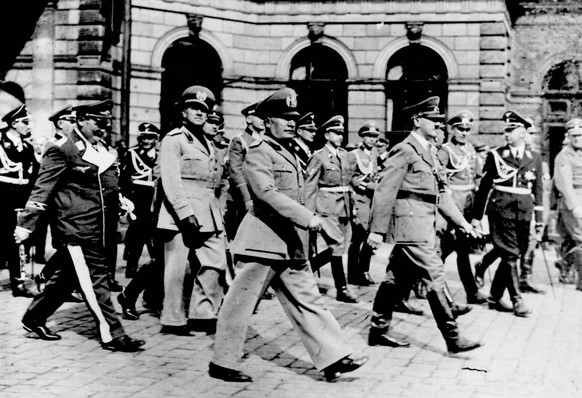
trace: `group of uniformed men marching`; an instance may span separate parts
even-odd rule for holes
[[[159,128],[146,122],[139,126],[138,144],[118,159],[103,143],[111,125],[111,101],[64,108],[50,117],[59,133],[47,144],[39,167],[25,138],[30,135],[26,105],[20,105],[1,119],[8,125],[2,133],[0,181],[2,207],[9,225],[2,228],[2,242],[13,242],[1,252],[9,267],[13,296],[32,296],[20,277],[19,245],[33,236],[48,220],[56,252],[43,269],[44,290],[34,298],[23,318],[23,328],[48,341],[62,338],[46,327],[46,320],[67,300],[73,290],[79,290],[96,321],[103,348],[119,351],[138,351],[146,342],[126,336],[110,298],[114,279],[107,264],[107,245],[113,241],[108,226],[124,208],[130,221],[125,240],[126,277],[133,279],[117,297],[125,319],[138,320],[135,303],[142,290],[147,307],[161,310],[161,333],[188,336],[200,331],[216,335],[209,376],[229,381],[251,381],[239,368],[250,318],[268,288],[276,294],[318,370],[330,381],[363,365],[368,358],[354,354],[341,327],[326,307],[319,284],[318,269],[330,262],[338,302],[358,303],[349,285],[374,286],[369,270],[372,254],[384,241],[390,245],[390,258],[373,303],[368,343],[372,346],[406,347],[410,343],[389,333],[393,311],[416,313],[406,302],[412,288],[426,298],[449,352],[456,353],[476,349],[482,344],[461,335],[455,318],[472,308],[453,301],[444,277],[444,260],[456,250],[458,270],[469,304],[488,304],[490,308],[524,317],[531,313],[519,291],[536,291],[527,278],[519,280],[517,264],[526,253],[533,225],[538,233],[543,229],[543,175],[540,155],[524,145],[532,122],[509,110],[504,116],[506,145],[491,150],[483,164],[468,139],[474,124],[472,113],[463,110],[446,121],[436,96],[404,109],[409,122],[409,136],[386,153],[387,144],[375,122],[365,122],[358,131],[362,143],[349,152],[344,149],[344,118],[337,114],[317,127],[314,113],[298,114],[296,92],[286,87],[242,110],[247,129],[231,138],[227,147],[222,136],[224,120],[216,105],[214,94],[204,86],[192,86],[184,91],[179,102],[182,124],[164,135],[158,150]],[[568,143],[555,161],[554,181],[559,194],[559,224],[564,234],[563,257],[579,267],[582,263],[582,120],[576,118],[566,124]],[[474,276],[469,258],[471,243],[483,235],[481,221],[486,214],[494,250],[501,259],[488,297],[480,292],[484,269],[477,267]],[[144,246],[149,250],[151,262],[138,266]],[[314,148],[315,135],[324,136],[324,147]],[[450,135],[447,143],[439,142],[447,124]],[[512,306],[501,300],[507,288]],[[191,273],[193,281],[189,290],[187,280]],[[576,287],[582,291],[582,277]]]

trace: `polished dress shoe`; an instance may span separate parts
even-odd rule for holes
[[[187,325],[177,326],[166,325],[162,325],[162,327],[160,331],[160,333],[165,334],[170,334],[180,336],[195,336],[195,334]]]
[[[113,292],[120,292],[123,290],[123,286],[119,284],[116,280],[110,279],[108,283],[110,291]]]
[[[545,291],[531,284],[532,283],[528,280],[524,280],[526,281],[521,281],[519,285],[519,290],[524,293],[545,294]]]
[[[252,382],[252,378],[249,376],[237,370],[226,368],[215,364],[210,361],[209,368],[209,376],[216,379],[220,379],[229,382]]]
[[[50,341],[60,340],[61,336],[53,332],[45,325],[36,325],[30,324],[23,322],[23,328],[28,332],[35,333],[40,339]]]
[[[410,343],[402,340],[399,340],[385,333],[370,331],[368,338],[368,346],[379,346],[396,347],[394,348],[401,347],[409,347]]]
[[[81,293],[77,291],[73,291],[67,299],[66,301],[69,302],[74,302],[79,303],[84,301],[83,297]]]
[[[475,282],[479,289],[480,288],[484,286],[484,276],[485,270],[481,262],[477,262],[475,265]]]
[[[135,320],[139,319],[139,315],[136,310],[135,307],[135,303],[130,303],[126,297],[123,292],[117,296],[117,300],[118,302],[121,306],[124,319],[131,320]]]
[[[38,291],[42,293],[45,289],[46,285],[46,279],[45,279],[43,274],[41,272],[34,277],[34,280],[37,286]]]
[[[31,298],[36,296],[36,294],[29,289],[22,283],[19,284],[12,287],[12,293],[13,297],[22,297]]]
[[[133,339],[126,335],[115,338],[111,341],[107,343],[103,343],[102,346],[105,349],[113,351],[127,352],[131,352],[142,351],[141,347],[145,344],[145,341],[136,339]]]
[[[410,304],[407,300],[403,300],[397,303],[396,303],[393,309],[394,312],[408,313],[409,314],[415,315],[422,316],[424,313],[422,309],[416,308]]]
[[[447,348],[450,353],[457,353],[469,351],[477,348],[482,346],[482,343],[475,341],[470,340],[463,337],[459,337],[459,338],[453,341],[447,341]]]
[[[451,312],[452,314],[455,319],[462,315],[466,314],[472,310],[472,307],[468,305],[464,305],[454,302],[451,306]]]
[[[337,290],[336,300],[341,302],[350,303],[358,303],[358,299],[348,290],[347,286],[345,286]]]
[[[488,299],[488,305],[489,309],[492,309],[501,312],[513,312],[513,308],[506,303],[502,300],[501,299],[497,300],[493,299]]]
[[[188,328],[192,331],[199,332],[203,332],[209,335],[213,335],[216,333],[217,319],[189,319],[188,322]]]
[[[354,276],[350,279],[349,283],[354,285],[361,286],[371,286],[376,285],[376,283],[371,277],[369,273],[370,272],[365,272],[363,274],[356,276]]]
[[[513,308],[513,312],[515,316],[522,317],[527,317],[533,312],[524,304],[523,300],[519,299],[514,302]]]
[[[348,356],[323,369],[324,375],[328,382],[332,381],[338,377],[342,374],[354,371],[364,365],[368,361],[368,357],[364,356],[356,358],[352,358]]]
[[[467,296],[467,303],[470,304],[484,304],[488,302],[487,300],[487,296],[482,293],[478,291],[474,294],[469,296]]]

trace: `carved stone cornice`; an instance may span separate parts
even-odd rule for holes
[[[545,15],[578,14],[582,14],[582,3],[578,0],[542,0],[534,1],[528,0],[530,1],[524,1],[519,4],[524,11],[525,15]]]

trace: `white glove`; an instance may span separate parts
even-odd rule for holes
[[[126,198],[120,193],[119,195],[120,209],[126,213],[132,221],[136,219],[135,213],[134,215],[133,211],[135,210],[135,206],[133,202],[130,200]]]
[[[582,218],[582,206],[576,206],[572,211],[573,216],[576,218]]]

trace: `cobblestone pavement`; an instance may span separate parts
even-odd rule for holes
[[[36,339],[22,329],[20,321],[30,299],[13,298],[5,286],[0,295],[0,398],[23,397],[139,397],[237,397],[244,398],[267,397],[337,398],[436,397],[582,397],[582,292],[575,291],[574,286],[555,284],[555,295],[551,292],[545,267],[540,255],[534,266],[534,282],[547,288],[546,295],[524,295],[526,303],[535,311],[530,318],[524,319],[478,306],[458,320],[463,335],[483,341],[486,346],[466,354],[449,355],[425,301],[411,300],[427,312],[423,317],[395,313],[392,329],[395,335],[408,338],[411,348],[368,347],[366,341],[372,300],[376,287],[352,287],[362,301],[357,304],[342,304],[334,300],[335,293],[328,265],[323,268],[320,283],[329,290],[326,296],[330,308],[349,336],[355,352],[370,356],[369,362],[358,370],[329,383],[315,369],[276,299],[261,301],[257,315],[253,316],[246,345],[244,370],[254,378],[254,383],[228,383],[210,378],[206,373],[213,342],[213,336],[178,337],[159,334],[159,320],[140,306],[140,321],[122,321],[130,335],[147,341],[144,351],[137,353],[113,353],[100,348],[91,317],[84,304],[67,303],[49,320],[48,327],[64,336],[59,342],[48,342]],[[447,278],[457,300],[464,303],[465,299],[452,255],[446,263]],[[386,249],[382,247],[374,258],[371,273],[377,280],[382,277],[386,259]],[[547,255],[554,281],[557,277],[552,254]],[[118,279],[125,283],[121,269]],[[0,277],[6,277],[6,270],[1,270]],[[488,274],[485,290],[490,282]]]

